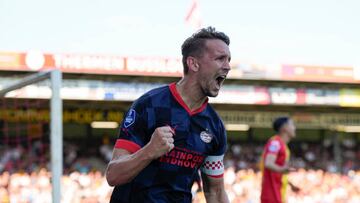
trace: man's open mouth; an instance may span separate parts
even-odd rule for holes
[[[219,86],[222,84],[222,81],[223,83],[226,78],[226,75],[221,75],[216,78],[216,79]]]

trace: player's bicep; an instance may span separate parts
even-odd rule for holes
[[[113,151],[112,155],[112,159],[110,160],[114,161],[112,160],[117,160],[121,158],[123,156],[129,155],[132,153],[124,149],[120,148],[114,148]]]
[[[222,177],[213,177],[203,173],[201,173],[203,185],[204,191],[206,193],[218,193],[224,189],[224,178]]]
[[[119,148],[115,148],[114,147],[111,161],[109,162],[105,172],[106,176],[106,179],[109,185],[112,186],[119,185],[117,184],[122,183],[120,177],[122,176],[121,169],[123,168],[121,164],[120,166],[119,163],[123,162],[124,160],[128,159],[131,153],[128,151],[124,149]]]

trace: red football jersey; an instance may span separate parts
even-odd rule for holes
[[[265,146],[262,156],[261,165],[262,175],[262,180],[261,203],[282,203],[286,202],[285,195],[287,187],[287,175],[277,172],[271,170],[264,167],[264,163],[265,159],[268,154],[273,154],[277,155],[276,164],[280,166],[284,166],[288,161],[290,156],[290,152],[288,147],[284,141],[277,134],[269,139]]]

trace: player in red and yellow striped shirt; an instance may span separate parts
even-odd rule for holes
[[[279,117],[273,122],[273,127],[277,134],[269,139],[265,146],[262,157],[261,164],[261,168],[263,176],[262,180],[261,203],[282,203],[286,202],[286,194],[287,184],[289,184],[293,190],[297,191],[300,189],[291,184],[287,179],[287,173],[292,170],[289,166],[290,151],[287,144],[290,140],[296,136],[295,132],[296,128],[293,122],[290,118],[286,117]]]

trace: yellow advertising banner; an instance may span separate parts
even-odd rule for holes
[[[63,122],[68,123],[68,122],[81,123],[90,123],[93,121],[111,121],[120,122],[123,118],[123,112],[115,111],[111,111],[89,110],[84,110],[76,110],[72,111],[68,110],[64,110],[63,115]],[[0,109],[0,119],[9,122],[49,122],[50,118],[48,109],[28,109],[24,110],[20,109]]]
[[[321,128],[326,129],[331,129],[337,126],[360,126],[360,114],[352,113],[299,113],[277,112],[241,111],[217,111],[225,124],[245,124],[251,127],[262,128],[270,128],[274,119],[280,116],[290,116],[295,122],[298,128],[311,129]],[[63,115],[63,123],[75,123],[88,124],[94,121],[109,121],[122,122],[124,112],[118,111],[108,111],[85,109],[79,109],[77,110],[64,110]],[[21,109],[0,109],[0,120],[8,122],[28,122],[32,123],[41,122],[49,122],[49,109],[29,109],[25,110]]]
[[[340,92],[340,106],[349,107],[360,107],[360,90],[358,89],[342,89],[338,92]]]
[[[276,112],[260,112],[238,111],[219,111],[218,113],[222,118],[225,124],[245,124],[251,127],[264,128],[271,128],[273,120],[280,116],[289,116],[293,119],[296,124],[298,128],[309,129],[315,129],[319,128],[324,129],[331,129],[337,126],[360,126],[360,114],[328,113],[298,113]]]

